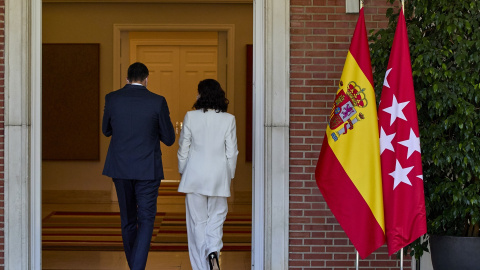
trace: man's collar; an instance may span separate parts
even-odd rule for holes
[[[137,84],[129,83],[130,84],[126,84],[124,87],[124,88],[139,89],[147,89],[146,87],[141,84]]]

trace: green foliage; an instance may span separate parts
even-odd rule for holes
[[[480,220],[480,7],[480,1],[412,0],[405,2],[405,14],[408,30],[413,76],[419,120],[424,175],[425,197],[427,213],[428,234],[462,236],[478,236]],[[399,10],[389,9],[386,14],[389,19],[389,26],[370,35],[372,62],[377,100],[379,99],[398,18]]]

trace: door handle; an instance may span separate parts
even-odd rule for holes
[[[179,132],[180,131],[181,131],[183,127],[183,122],[178,122],[177,120],[175,127],[175,132],[178,136]]]

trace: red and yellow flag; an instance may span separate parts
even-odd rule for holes
[[[315,173],[317,185],[329,207],[362,258],[366,257],[385,243],[384,213],[382,191],[378,122],[371,64],[363,9],[362,7],[345,63],[338,89],[334,102]]]

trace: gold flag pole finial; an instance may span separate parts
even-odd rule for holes
[[[360,9],[362,9],[364,4],[364,0],[360,0]]]

